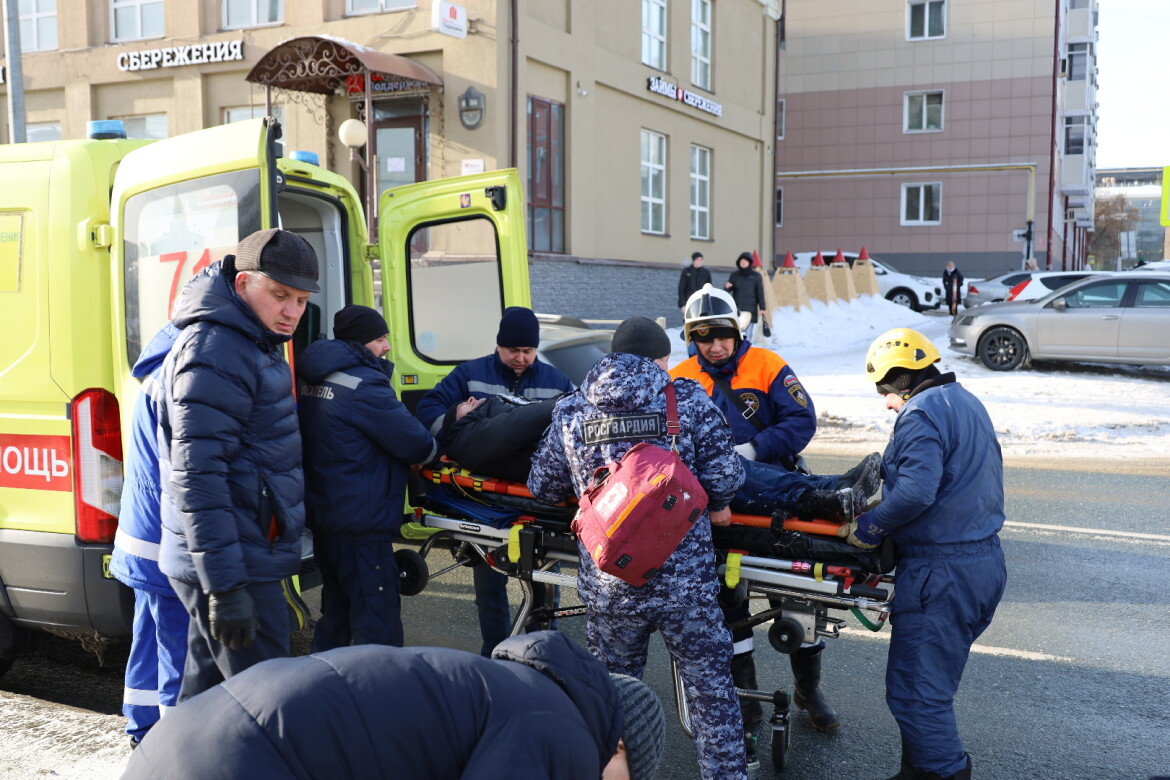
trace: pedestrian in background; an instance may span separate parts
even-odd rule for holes
[[[181,332],[163,364],[159,446],[162,526],[160,565],[192,619],[180,700],[187,699],[263,660],[289,655],[290,627],[284,580],[299,573],[304,519],[302,453],[290,369],[282,354],[283,345],[292,337],[313,292],[319,292],[317,258],[310,244],[295,233],[274,228],[255,232],[239,242],[235,253],[198,274],[187,285],[171,320]]]
[[[949,312],[953,317],[958,311],[958,307],[962,300],[964,278],[962,272],[958,270],[953,261],[947,261],[942,277],[942,281]]]
[[[1006,586],[1006,565],[998,534],[1005,520],[1002,457],[994,427],[982,403],[949,373],[943,375],[934,365],[941,357],[929,339],[912,329],[894,329],[878,337],[868,350],[865,370],[889,409],[898,415],[882,461],[883,501],[841,530],[853,546],[872,550],[886,536],[892,536],[899,554],[886,678],[886,699],[902,737],[901,770],[891,780],[970,780],[972,766],[958,733],[953,702],[973,643],[990,624]]]
[[[724,286],[731,294],[740,312],[747,312],[751,314],[750,323],[744,331],[744,336],[749,342],[754,334],[754,329],[762,312],[766,315],[766,303],[762,277],[753,267],[753,259],[750,252],[741,252],[736,261],[736,270],[732,272]]]
[[[353,644],[373,643],[401,646],[405,643],[400,608],[399,576],[393,546],[403,520],[410,465],[431,462],[439,454],[435,440],[397,398],[391,383],[393,364],[383,358],[390,350],[386,320],[375,309],[351,304],[335,313],[333,339],[313,342],[296,362],[300,384],[298,412],[303,440],[307,523],[313,533],[315,555],[322,575],[321,618],[317,623],[311,647],[313,653]]]
[[[683,310],[690,296],[707,284],[711,284],[712,280],[710,271],[704,267],[704,255],[697,251],[692,253],[690,263],[681,273],[678,288],[678,307]]]
[[[135,601],[131,647],[125,673],[123,713],[127,718],[126,731],[134,748],[152,727],[178,700],[186,654],[189,624],[188,615],[166,576],[159,569],[159,545],[161,540],[159,465],[158,410],[162,395],[158,380],[164,360],[180,332],[168,322],[143,349],[131,372],[142,384],[133,412],[118,523],[109,574],[133,589]]]

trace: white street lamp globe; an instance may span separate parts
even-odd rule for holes
[[[352,149],[357,149],[366,144],[368,136],[367,130],[365,124],[360,120],[352,118],[344,121],[340,126],[338,130],[338,135],[342,143],[346,146]]]

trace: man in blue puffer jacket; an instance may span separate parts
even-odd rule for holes
[[[323,577],[322,613],[312,640],[313,653],[351,644],[375,643],[402,646],[404,637],[400,613],[399,577],[392,544],[402,523],[409,465],[427,463],[438,455],[438,446],[430,434],[398,400],[391,384],[393,364],[382,358],[389,352],[388,328],[382,315],[366,306],[350,305],[336,312],[332,340],[314,342],[303,354],[297,364],[300,387],[299,413],[304,449],[307,521],[314,535],[314,551]]]
[[[516,636],[499,645],[491,660],[453,648],[358,646],[264,663],[183,704],[159,724],[131,757],[122,780],[190,780],[374,778],[413,780],[596,780],[600,778],[652,780],[664,749],[665,721],[660,701],[646,685],[629,677],[607,674],[603,666],[557,631]]]
[[[130,444],[125,460],[125,474],[118,525],[110,567],[111,575],[134,590],[135,602],[132,642],[125,674],[123,709],[132,746],[137,744],[160,718],[160,709],[169,710],[178,700],[186,652],[189,618],[166,576],[159,569],[158,558],[161,533],[157,409],[162,397],[158,379],[164,359],[180,332],[168,322],[142,351],[131,373],[143,383],[133,411]]]
[[[902,741],[901,770],[890,780],[971,780],[971,763],[958,733],[953,703],[972,644],[990,624],[1006,586],[1006,565],[998,534],[1005,520],[1002,457],[992,422],[982,403],[949,373],[943,375],[934,365],[941,357],[931,341],[917,331],[903,328],[888,331],[873,342],[867,355],[866,373],[897,417],[882,463],[883,501],[840,530],[852,545],[871,549],[886,535],[894,539],[899,554],[886,678],[886,702],[900,729]]]
[[[184,700],[261,661],[289,654],[289,623],[282,580],[299,572],[304,516],[301,446],[290,370],[280,349],[291,337],[317,284],[318,263],[310,244],[294,233],[272,228],[244,237],[235,252],[190,280],[175,308],[171,322],[182,331],[164,363],[160,380],[164,401],[160,411],[159,447],[163,529],[159,563],[192,619],[180,701]]]

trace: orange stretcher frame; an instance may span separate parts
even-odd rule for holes
[[[536,499],[525,485],[497,478],[479,476],[452,463],[436,469],[422,467],[416,468],[417,473],[424,479],[434,484],[447,484],[482,492],[495,493],[531,499]],[[838,538],[838,529],[842,524],[825,520],[801,520],[794,517],[788,517],[783,524],[784,529],[817,535]],[[773,521],[771,517],[733,513],[731,523],[737,525],[765,528],[770,528]]]

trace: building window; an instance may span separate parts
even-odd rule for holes
[[[1064,154],[1069,155],[1084,155],[1088,136],[1088,116],[1065,116]]]
[[[26,126],[26,137],[28,142],[54,141],[58,141],[62,139],[60,122],[44,122],[42,123],[28,123]]]
[[[711,149],[696,145],[691,145],[690,195],[690,238],[707,240],[711,238],[710,214],[711,208],[711,165],[712,153]]]
[[[18,7],[21,39],[20,48],[22,52],[29,52],[53,50],[58,48],[56,5],[56,0],[20,0]]]
[[[113,41],[122,41],[161,37],[165,34],[164,23],[164,0],[111,0]]]
[[[1068,79],[1074,81],[1083,81],[1088,77],[1089,61],[1092,46],[1088,43],[1069,43],[1068,48]]]
[[[664,235],[666,231],[665,222],[666,160],[666,136],[647,130],[641,130],[641,230],[645,233]]]
[[[914,183],[902,185],[902,225],[928,225],[939,224],[941,219],[941,183]]]
[[[660,70],[666,70],[666,0],[642,0],[642,63]]]
[[[783,226],[783,200],[784,190],[781,186],[776,189],[775,202],[775,227],[779,228]]]
[[[711,0],[692,0],[692,69],[691,80],[694,85],[704,90],[711,91],[711,57],[712,49],[711,26]]]
[[[938,131],[943,128],[943,91],[930,92],[905,93],[904,132],[915,132]]]
[[[161,140],[168,137],[168,119],[166,114],[157,114],[137,116],[121,117],[128,138]]]
[[[1069,0],[1069,6],[1070,10],[1083,9],[1090,7],[1090,0]]]
[[[786,132],[786,99],[780,99],[777,103],[776,130],[777,134],[777,140],[784,140]]]
[[[530,96],[527,103],[528,163],[527,193],[528,197],[528,247],[531,251],[561,253],[565,251],[564,108],[562,104]]]
[[[417,4],[416,0],[347,0],[347,15],[353,15],[369,13],[374,13],[411,8],[415,8]]]
[[[283,0],[224,0],[223,7],[225,29],[245,28],[283,22]]]
[[[223,109],[223,124],[228,124],[258,118],[266,117],[265,106],[243,106],[241,107],[227,107]],[[283,105],[273,105],[273,114],[277,120],[283,125],[284,121]]]
[[[907,15],[907,39],[912,40],[918,40],[940,38],[945,36],[945,22],[946,0],[908,0]]]

